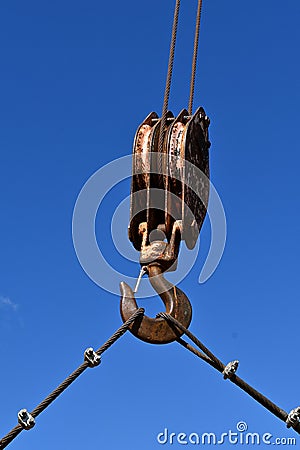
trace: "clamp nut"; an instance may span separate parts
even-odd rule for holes
[[[35,421],[32,415],[25,409],[21,409],[18,413],[18,421],[20,425],[21,425],[23,429],[28,430],[34,427],[35,423]]]
[[[229,378],[229,379],[235,374],[237,370],[239,365],[239,361],[237,360],[235,360],[227,364],[223,372],[224,378],[225,380]]]
[[[95,352],[93,348],[89,348],[85,350],[84,355],[84,359],[88,364],[88,366],[92,368],[98,366],[101,362],[101,357]]]
[[[288,414],[288,417],[286,421],[287,427],[288,428],[295,427],[300,424],[300,407],[298,407],[294,409]]]

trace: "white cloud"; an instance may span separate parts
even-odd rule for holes
[[[19,306],[10,299],[11,298],[0,296],[0,307],[3,308],[8,308],[14,310],[12,311],[17,311],[18,307]]]

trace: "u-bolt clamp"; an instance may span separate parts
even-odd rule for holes
[[[149,276],[150,283],[161,298],[166,308],[166,313],[172,316],[180,322],[187,329],[190,324],[192,316],[192,310],[191,305],[187,297],[181,290],[170,283],[163,277],[163,270],[161,266],[155,263],[146,266],[146,270]],[[146,342],[154,344],[164,344],[172,342],[181,336],[183,332],[170,324],[163,318],[153,318],[143,315],[132,324],[129,329],[134,336]],[[132,316],[138,308],[138,306],[132,290],[125,282],[120,283],[121,297],[120,310],[122,319],[124,322]]]

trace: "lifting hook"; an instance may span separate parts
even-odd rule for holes
[[[192,316],[192,309],[188,298],[180,289],[170,283],[164,278],[162,268],[159,264],[155,263],[144,267],[148,274],[151,285],[161,298],[166,308],[166,313],[177,319],[184,327],[188,328],[190,324]],[[162,318],[153,318],[143,315],[131,325],[129,329],[132,334],[143,341],[154,344],[164,344],[172,342],[179,338],[184,333],[180,330]],[[132,316],[138,307],[133,291],[125,282],[120,282],[121,295],[120,310],[122,318],[124,322]]]

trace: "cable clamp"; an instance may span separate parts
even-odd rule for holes
[[[287,427],[288,428],[297,426],[300,422],[300,407],[294,408],[296,409],[291,410],[286,421]]]
[[[237,360],[235,360],[227,364],[223,372],[224,378],[225,380],[229,378],[229,379],[235,374],[237,370],[239,365],[239,361]]]
[[[89,348],[85,350],[84,355],[84,359],[88,364],[91,368],[98,366],[101,362],[101,357],[95,352],[93,348]]]
[[[18,423],[21,425],[23,429],[28,430],[34,427],[35,423],[35,420],[31,414],[25,409],[21,409],[18,413]]]

